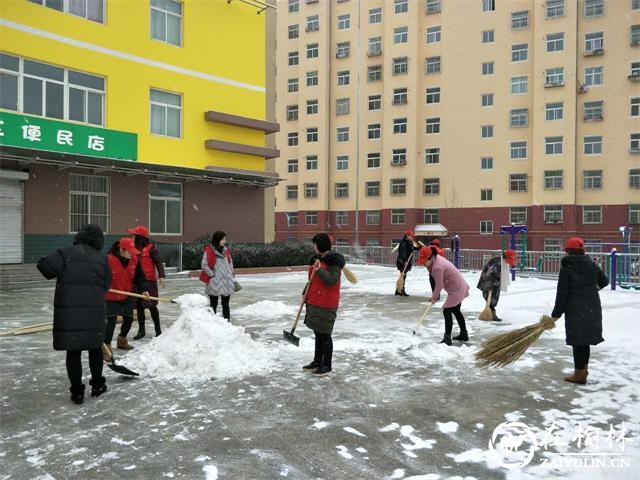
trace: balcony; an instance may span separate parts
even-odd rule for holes
[[[640,82],[640,70],[636,70],[638,71],[633,71],[628,77],[629,81],[636,83]]]
[[[588,57],[591,56],[596,56],[603,55],[604,53],[604,48],[594,48],[596,49],[592,49],[586,50],[584,55]]]
[[[544,85],[545,88],[551,88],[560,87],[564,86],[564,81],[562,80],[553,80],[547,79]]]
[[[603,119],[603,114],[601,113],[588,113],[590,114],[585,114],[583,118],[584,121],[602,121]]]
[[[382,53],[382,49],[372,49],[367,52],[367,56],[369,57],[380,56]]]
[[[391,166],[397,167],[401,166],[405,166],[407,163],[407,161],[405,160],[393,160],[390,162]]]

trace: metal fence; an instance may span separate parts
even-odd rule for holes
[[[182,254],[183,252],[182,247],[183,243],[155,243],[156,246],[160,254],[160,257],[164,263],[165,267],[172,268],[176,268],[178,272],[182,271]]]

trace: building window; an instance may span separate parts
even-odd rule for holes
[[[545,154],[550,155],[555,155],[563,153],[563,136],[555,136],[553,137],[545,137]]]
[[[306,18],[306,26],[305,30],[308,32],[314,31],[318,31],[319,29],[319,16],[317,15],[313,15]]]
[[[630,152],[633,153],[640,153],[640,133],[631,133],[630,136]]]
[[[481,201],[492,201],[492,189],[481,189]]]
[[[423,220],[425,224],[435,224],[439,223],[439,210],[437,209],[425,209],[424,211],[424,215]]]
[[[434,43],[438,43],[441,42],[441,26],[431,26],[433,27],[428,27],[426,31],[426,43],[430,44]]]
[[[603,119],[603,101],[594,101],[590,102],[584,102],[584,121],[598,121]]]
[[[547,121],[562,120],[563,118],[563,102],[557,102],[553,103],[547,103],[545,111],[545,117]]]
[[[494,95],[495,94],[492,93],[488,94],[482,94],[481,97],[481,106],[484,107],[489,107],[494,105]]]
[[[371,111],[377,111],[381,109],[381,98],[382,96],[378,94],[379,95],[369,95],[368,100],[368,110]]]
[[[367,153],[367,168],[379,168],[380,166],[381,156],[382,155],[378,152]]]
[[[563,33],[548,34],[546,37],[546,51],[550,53],[555,52],[564,51],[564,33]]]
[[[434,147],[432,148],[426,148],[425,151],[425,163],[430,165],[433,164],[439,164],[440,162],[440,147]]]
[[[436,134],[440,133],[440,117],[437,117],[433,118],[427,118],[426,121],[425,133],[430,134]]]
[[[640,97],[634,97],[630,99],[630,116],[633,117],[639,117],[640,115]]]
[[[296,159],[289,159],[288,162],[288,173],[297,173],[298,171],[298,160]]]
[[[637,169],[630,169],[629,172],[629,187],[633,189],[640,189],[640,169],[636,168]]]
[[[426,103],[429,104],[435,104],[440,103],[440,87],[428,87],[430,88],[426,88]]]
[[[596,17],[604,15],[604,0],[585,0],[584,9],[584,17]]]
[[[524,29],[528,28],[529,24],[529,13],[527,9],[523,11],[517,11],[511,13],[511,29],[513,30]]]
[[[59,11],[77,16],[100,23],[104,23],[104,5],[103,0],[69,0],[65,1],[61,0],[27,0],[33,3],[51,8]],[[157,2],[151,2],[154,4]]]
[[[110,231],[110,178],[99,176],[71,174],[69,177],[69,189],[70,233],[78,232],[84,225],[91,224],[99,225],[105,233]]]
[[[319,142],[318,141],[318,128],[314,127],[312,128],[307,128],[306,131],[306,139],[307,143]]]
[[[348,126],[344,127],[337,127],[336,132],[336,141],[339,142],[348,142],[349,140],[349,130],[350,130]]]
[[[527,207],[510,207],[509,212],[509,223],[520,225],[527,223]]]
[[[318,194],[318,184],[316,183],[305,183],[304,186],[304,196],[306,199],[317,198]]]
[[[288,52],[288,65],[291,66],[297,66],[299,63],[299,53],[296,51],[292,52]]]
[[[340,116],[341,115],[348,115],[350,112],[350,99],[348,98],[338,98],[340,99],[336,99],[336,115]]]
[[[336,51],[336,58],[346,58],[350,56],[350,42],[346,41],[348,42],[340,42],[337,44]]]
[[[299,90],[299,83],[297,78],[293,78],[295,79],[288,79],[288,82],[287,87],[288,93],[297,93]]]
[[[602,224],[602,206],[588,206],[584,205],[583,208],[583,224]]]
[[[494,129],[493,125],[483,125],[485,126],[481,126],[481,138],[492,138],[494,134]]]
[[[399,27],[394,29],[394,44],[400,44],[407,43],[408,41],[408,27]]]
[[[391,196],[402,196],[406,195],[406,178],[399,178],[397,179],[391,179]]]
[[[482,11],[484,12],[491,11],[495,11],[495,0],[482,0]]]
[[[564,85],[564,69],[561,67],[557,68],[553,68],[545,70],[545,86],[547,87],[560,86]]]
[[[403,75],[408,73],[408,57],[400,57],[392,59],[392,71],[393,75]]]
[[[511,78],[511,94],[515,95],[528,94],[528,76],[519,76]]]
[[[406,223],[406,218],[405,209],[392,209],[391,212],[391,224],[396,225],[401,225]]]
[[[343,199],[348,198],[349,194],[348,190],[348,183],[336,183],[335,186],[335,198],[338,199]]]
[[[396,118],[398,119],[393,119],[393,133],[396,134],[403,134],[407,132],[407,118]]]
[[[544,245],[543,247],[545,252],[561,252],[562,250],[562,241],[559,239],[551,239],[545,238],[544,241]]]
[[[602,154],[602,136],[584,136],[584,155],[597,155]]]
[[[436,74],[441,72],[441,56],[435,56],[433,57],[427,57],[425,61],[425,74]]]
[[[563,214],[562,205],[546,205],[543,210],[544,222],[548,224],[553,224],[562,223],[563,219]]]
[[[298,105],[287,105],[286,108],[286,117],[287,121],[293,121],[298,120]]]
[[[440,195],[440,178],[425,178],[423,182],[423,191],[425,195]]]
[[[437,13],[441,11],[441,0],[426,0],[426,14],[432,14]]]
[[[318,84],[318,71],[312,71],[306,73],[306,85],[309,86],[317,86]]]
[[[603,174],[602,170],[584,170],[583,173],[583,188],[586,190],[597,190],[602,189],[603,185]]]
[[[631,34],[631,46],[636,46],[640,45],[640,25],[633,25],[630,30]]]
[[[150,111],[151,117],[150,121],[151,129],[151,133],[170,137],[181,138],[181,124],[182,98],[180,94],[170,93],[152,89],[150,91]]]
[[[297,212],[288,212],[286,213],[287,221],[287,226],[290,227],[297,226],[298,224],[298,216]]]
[[[591,67],[585,68],[585,78],[584,83],[588,86],[597,86],[603,84],[603,69],[602,65],[597,67]]]
[[[320,57],[319,56],[319,48],[318,43],[311,43],[313,44],[308,44],[306,47],[306,53],[307,59],[316,58]]]
[[[368,39],[368,56],[376,56],[382,54],[382,39],[381,35],[376,37],[372,37]]]
[[[480,234],[489,234],[493,233],[493,221],[488,220],[484,220],[480,222]]]
[[[510,143],[510,158],[514,160],[519,160],[527,158],[527,141],[514,141]]]
[[[520,128],[528,126],[528,109],[524,109],[512,109],[510,112],[510,128]]]
[[[527,174],[509,174],[509,192],[527,192]]]
[[[564,16],[564,0],[546,0],[546,18],[549,19]]]
[[[640,224],[640,204],[630,204],[629,207],[629,223],[632,224]]]
[[[171,0],[151,0],[151,38],[175,45],[180,46],[182,37],[182,3]],[[74,4],[77,2],[70,2]]]
[[[338,86],[345,86],[349,85],[350,81],[350,71],[346,70],[347,71],[341,71],[337,72],[337,82]]]
[[[350,29],[350,14],[343,14],[338,16],[338,20],[337,24],[338,30],[346,30]]]
[[[289,25],[288,28],[288,39],[295,39],[299,38],[299,27],[298,23],[293,25]]]
[[[369,24],[377,24],[382,23],[382,8],[374,8],[369,10]]]
[[[365,195],[368,197],[379,197],[380,195],[380,181],[369,181],[365,183]]]
[[[604,33],[600,31],[601,32],[593,32],[585,34],[585,50],[587,54],[591,53],[591,54],[595,53],[600,52],[604,49]]]
[[[308,155],[306,158],[306,170],[317,170],[318,168],[318,156],[316,155]]]
[[[544,170],[544,189],[549,190],[558,190],[563,188],[563,170]]]
[[[482,32],[482,43],[493,43],[495,40],[495,31],[493,30],[487,30]]]
[[[291,200],[299,198],[298,197],[298,186],[296,185],[288,185],[287,188],[287,199]]]
[[[396,14],[407,13],[408,11],[408,0],[394,0],[394,13]]]
[[[393,149],[392,154],[392,163],[390,163],[394,166],[399,166],[406,165],[407,161],[406,154],[406,148],[402,148],[400,149]]]
[[[494,74],[495,70],[494,69],[494,62],[486,62],[482,63],[482,75],[490,75]]]
[[[380,211],[378,210],[369,210],[367,211],[366,212],[366,225],[379,225],[380,223]]]
[[[288,0],[288,12],[291,13],[295,13],[299,11],[299,0]]]
[[[511,62],[520,62],[528,60],[528,43],[518,44],[512,45],[511,52]]]
[[[289,132],[287,135],[287,143],[289,147],[293,147],[298,145],[298,133],[296,132]]]
[[[348,213],[343,211],[337,211],[335,214],[335,221],[336,225],[341,226],[349,225],[348,224]],[[338,246],[337,243],[336,246]]]
[[[493,169],[494,162],[494,158],[492,157],[481,157],[481,169],[484,170],[489,170]]]
[[[372,65],[367,67],[367,81],[370,82],[381,81],[382,79],[382,65]]]
[[[380,139],[381,137],[381,124],[377,123],[378,124],[369,124],[367,128],[368,132],[368,139]]]
[[[640,0],[631,0],[631,9],[634,10],[640,10]]]
[[[182,232],[182,184],[178,183],[158,182],[150,181],[149,186],[150,216],[149,220],[150,230],[151,234],[168,235],[180,235]]]
[[[630,73],[630,77],[635,78],[640,77],[640,62],[632,62],[631,64]]]
[[[318,223],[318,215],[317,211],[309,211],[305,212],[305,224],[308,225],[317,225]]]
[[[347,155],[338,155],[336,158],[336,170],[346,171],[349,167],[349,156]]]
[[[392,101],[393,105],[398,105],[407,104],[408,100],[407,92],[407,88],[396,88],[393,92],[393,99]]]

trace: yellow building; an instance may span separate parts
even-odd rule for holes
[[[278,131],[277,124],[265,120],[265,18],[263,2],[175,0],[86,0],[74,3],[67,0],[6,0],[0,3],[1,96],[0,115],[2,159],[3,221],[12,227],[1,238],[2,263],[30,261],[53,243],[63,242],[84,223],[97,223],[115,237],[134,224],[148,225],[155,240],[173,242],[190,240],[218,228],[226,231],[235,240],[264,241],[264,188],[277,184],[277,175],[266,170],[266,160],[278,156],[276,149],[265,147],[265,135]]]

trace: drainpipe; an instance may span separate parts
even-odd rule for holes
[[[333,6],[333,2],[329,1],[329,8],[327,25],[329,42],[328,41],[327,68],[328,74],[325,80],[328,82],[327,99],[327,133],[328,137],[326,149],[327,175],[326,181],[327,183],[326,189],[327,199],[326,203],[327,219],[327,231],[329,232],[332,226],[331,221],[331,171],[332,167],[331,146],[334,133],[333,133],[331,120],[333,109],[332,95],[331,95],[334,79],[331,66],[335,55],[333,48],[334,39],[332,35]]]
[[[361,23],[361,9],[360,0],[358,0],[358,4],[357,23],[358,27],[356,39],[356,88],[355,103],[356,115],[355,138],[356,142],[355,175],[355,246],[360,247],[359,232],[359,195],[360,179],[359,175],[360,167],[360,96],[361,91],[360,87],[361,77],[360,70],[361,60],[361,37],[360,33]]]
[[[578,149],[579,147],[577,134],[578,130],[579,102],[579,93],[575,92],[575,97],[576,99],[575,104],[574,127],[574,188],[573,213],[574,227],[576,234],[578,229],[577,225],[578,221],[577,191],[578,189]],[[579,74],[578,67],[579,55],[581,42],[579,36],[579,14],[580,16],[578,0],[575,1],[576,12],[576,20],[575,24],[576,40],[575,73],[576,83],[578,83]]]

